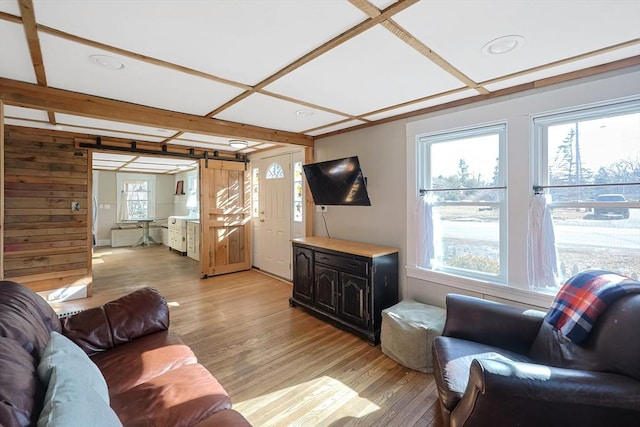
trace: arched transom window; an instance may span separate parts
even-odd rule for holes
[[[266,172],[266,179],[281,179],[285,177],[284,171],[280,164],[276,163],[272,163],[268,168]]]

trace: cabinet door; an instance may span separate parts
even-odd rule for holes
[[[365,328],[368,327],[368,314],[369,310],[367,294],[367,289],[368,283],[366,278],[359,277],[351,274],[342,272],[340,276],[339,292],[340,300],[338,315],[346,320],[353,325]]]
[[[316,264],[315,267],[315,305],[325,311],[332,313],[336,313],[337,309],[337,293],[338,271],[334,269]]]
[[[293,296],[298,299],[309,303],[313,303],[313,280],[314,276],[313,271],[313,251],[310,249],[294,246],[293,251],[293,262],[294,266],[293,275]]]

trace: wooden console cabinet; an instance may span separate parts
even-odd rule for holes
[[[290,305],[303,307],[316,315],[365,339],[372,345],[377,345],[379,341],[381,322],[381,310],[398,303],[398,249],[320,237],[308,237],[293,240],[293,294],[289,301]]]

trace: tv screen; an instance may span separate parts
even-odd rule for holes
[[[359,163],[358,156],[303,165],[304,172],[311,192],[316,205],[344,205],[367,206],[371,205],[369,197],[367,192],[365,180]]]

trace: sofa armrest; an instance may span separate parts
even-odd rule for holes
[[[446,298],[446,321],[442,335],[473,341],[506,349],[527,355],[538,332],[544,317],[544,312],[520,308],[477,298],[449,293]]]
[[[150,288],[142,288],[116,300],[107,303],[102,306],[77,313],[63,320],[62,325],[63,334],[73,341],[91,356],[114,347],[131,341],[136,338],[165,330],[169,328],[169,309],[165,299],[157,290]]]
[[[616,374],[566,369],[528,363],[488,359],[476,359],[471,364],[468,384],[463,397],[451,415],[451,426],[463,426],[485,425],[488,419],[493,425],[548,426],[585,425],[606,425],[612,422],[618,426],[637,425],[640,408],[640,382],[630,377]]]

